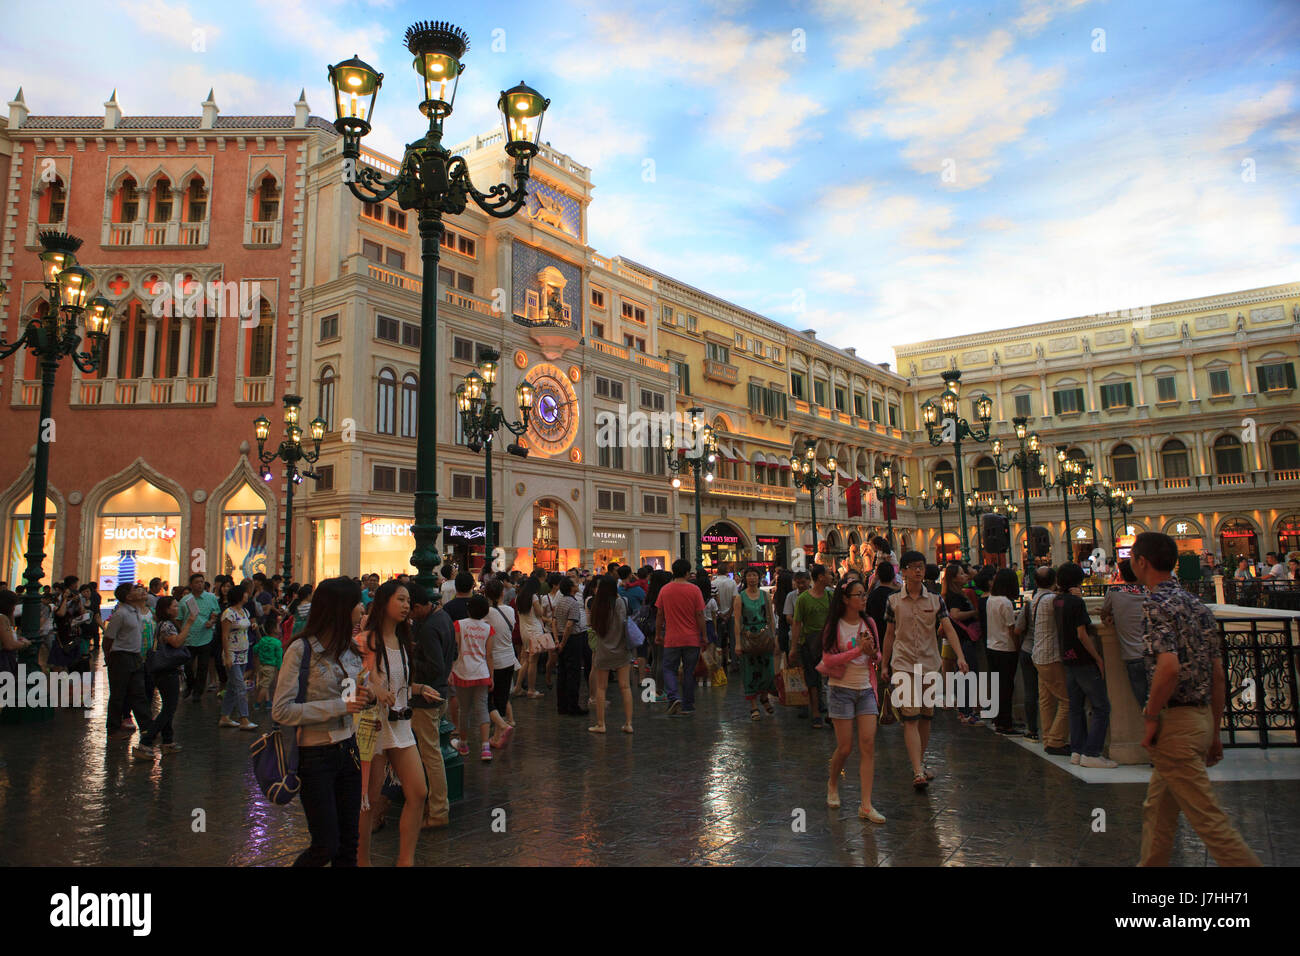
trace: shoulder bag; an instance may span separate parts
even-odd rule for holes
[[[301,783],[298,773],[297,727],[292,728],[292,733],[286,734],[277,726],[253,743],[250,748],[255,776],[264,795],[276,806],[288,805],[300,791]],[[298,671],[298,692],[294,700],[298,703],[304,703],[306,699],[312,651],[310,642],[304,641],[304,648]]]

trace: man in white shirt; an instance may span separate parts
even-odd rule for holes
[[[1284,581],[1288,579],[1288,574],[1287,569],[1280,556],[1274,552],[1269,552],[1266,556],[1266,564],[1268,567],[1267,576],[1275,580],[1280,580]]]
[[[715,632],[722,658],[723,666],[727,667],[727,659],[732,647],[732,612],[734,599],[739,592],[738,586],[729,574],[721,572],[713,578],[713,593],[718,608],[715,622]]]

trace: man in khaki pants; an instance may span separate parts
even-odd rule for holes
[[[1165,534],[1145,532],[1136,537],[1130,559],[1131,568],[1149,592],[1143,606],[1145,657],[1150,689],[1144,710],[1145,726],[1144,745],[1154,766],[1144,807],[1140,866],[1168,866],[1180,812],[1185,815],[1219,866],[1260,866],[1260,861],[1232,825],[1214,796],[1206,768],[1222,760],[1223,750],[1219,732],[1225,700],[1225,681],[1216,622],[1208,608],[1170,577],[1179,556],[1174,540]]]
[[[1069,703],[1065,669],[1060,657],[1060,647],[1052,605],[1056,573],[1052,567],[1039,567],[1035,573],[1035,590],[1030,600],[1029,627],[1033,629],[1032,661],[1038,673],[1039,709],[1039,726],[1045,753],[1056,755],[1069,755]]]
[[[449,805],[446,775],[441,751],[439,727],[449,693],[448,679],[455,654],[455,644],[450,616],[440,607],[442,597],[436,592],[431,596],[421,587],[413,583],[406,585],[411,594],[411,614],[415,635],[415,643],[411,659],[411,676],[413,681],[430,684],[444,700],[436,703],[428,703],[418,696],[412,696],[412,728],[425,772],[428,793],[421,823],[423,829],[446,827],[449,822]]]

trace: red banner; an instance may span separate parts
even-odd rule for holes
[[[860,480],[856,480],[846,488],[846,495],[847,513],[848,517],[860,517],[862,513],[862,484]]]
[[[895,522],[898,518],[896,502],[896,498],[891,497],[884,502],[884,512],[887,519]]]

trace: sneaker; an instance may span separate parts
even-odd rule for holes
[[[153,747],[141,745],[135,745],[131,751],[131,756],[136,760],[142,762],[153,762],[156,752]]]
[[[668,699],[666,695],[662,693],[655,696],[654,703],[665,703]]]
[[[1114,769],[1120,765],[1115,761],[1101,756],[1083,756],[1079,761],[1079,765],[1083,767],[1093,768]]]
[[[161,748],[161,752],[164,754],[174,753],[183,749],[181,745],[177,743],[164,743]]]
[[[258,730],[258,725],[245,718],[237,725],[240,730],[247,731],[254,731]]]
[[[485,745],[482,750],[480,756],[481,761],[486,762],[490,762],[494,759],[489,745]]]
[[[1044,752],[1051,755],[1068,756],[1072,753],[1067,745],[1063,745],[1061,746],[1044,746]]]
[[[1024,735],[1025,739],[1027,740],[1036,742],[1040,740],[1040,735],[1036,732],[1026,732]]]
[[[676,716],[681,712],[682,708],[681,704],[679,700],[673,700],[670,704],[667,710],[667,714],[670,716]]]
[[[1082,754],[1076,752],[1072,752],[1070,758],[1070,764],[1079,766]]]
[[[222,715],[218,722],[218,727],[240,727],[239,723],[228,716]]]
[[[460,755],[467,756],[469,752],[469,747],[464,741],[460,741],[455,744],[456,749]]]

